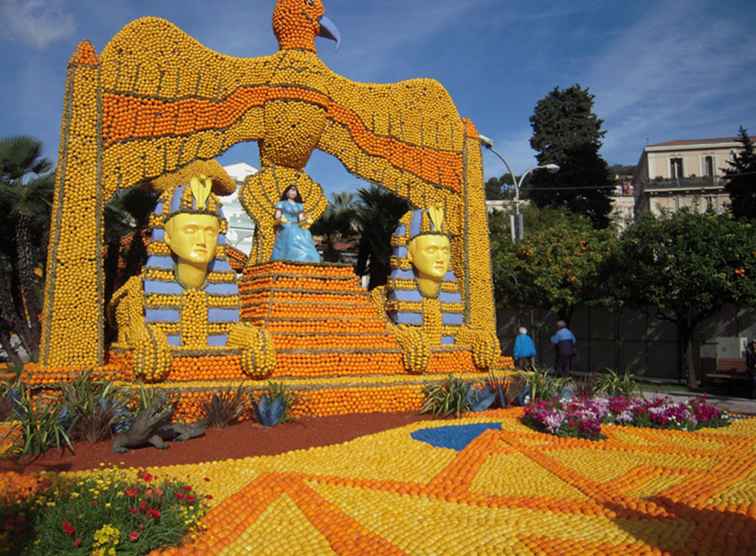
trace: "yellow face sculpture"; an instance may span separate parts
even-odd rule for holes
[[[217,243],[220,226],[218,218],[209,214],[180,213],[172,217],[165,225],[165,242],[178,259],[179,264],[189,264],[196,267],[206,267],[215,257]]]
[[[441,282],[446,274],[449,268],[451,254],[450,249],[450,241],[447,236],[439,234],[428,234],[415,237],[410,243],[408,247],[408,257],[415,269],[418,280],[431,280],[435,282]]]

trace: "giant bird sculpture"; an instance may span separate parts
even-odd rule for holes
[[[102,361],[102,337],[90,353],[60,351],[69,337],[89,337],[88,328],[103,323],[87,323],[84,315],[99,314],[103,299],[96,295],[103,271],[98,267],[102,206],[115,190],[129,187],[179,169],[196,159],[211,160],[238,142],[258,141],[262,170],[247,182],[239,197],[260,231],[250,263],[266,262],[272,248],[273,207],[285,185],[298,184],[309,216],[317,217],[327,206],[320,188],[303,170],[315,148],[337,157],[350,173],[389,189],[417,207],[444,206],[456,260],[464,260],[464,267],[454,270],[465,282],[467,304],[478,298],[481,309],[470,308],[471,320],[493,322],[488,247],[478,137],[473,124],[461,118],[447,91],[433,79],[417,79],[390,84],[356,83],[331,71],[317,56],[315,41],[318,36],[339,39],[336,29],[324,16],[323,0],[277,0],[273,12],[273,27],[280,49],[269,57],[237,58],[210,50],[166,20],[148,17],[127,24],[98,54],[89,42],[81,42],[69,63],[47,276],[42,347],[42,365],[92,365]],[[78,300],[55,294],[61,288],[82,292]],[[482,241],[467,245],[464,239],[472,231],[483,235]],[[71,226],[93,237],[85,241],[66,230]],[[467,284],[473,267],[478,279]],[[80,301],[89,295],[98,301]]]

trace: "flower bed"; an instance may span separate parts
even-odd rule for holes
[[[603,437],[601,431],[601,423],[692,431],[705,427],[709,428],[729,425],[731,417],[702,398],[683,403],[664,397],[650,399],[619,396],[608,398],[539,401],[527,407],[523,416],[523,421],[535,429],[559,436],[599,439]]]
[[[3,477],[11,484],[24,484],[22,488],[6,488],[0,491],[0,554],[48,555],[66,553],[104,556],[112,554],[145,554],[154,549],[176,545],[190,532],[198,527],[198,523],[206,511],[208,497],[195,493],[191,485],[181,481],[171,480],[158,481],[156,477],[144,470],[135,473],[113,468],[78,477],[43,475],[32,478],[23,476]]]

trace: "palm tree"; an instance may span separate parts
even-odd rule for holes
[[[359,275],[369,274],[369,289],[386,284],[390,269],[389,264],[392,248],[390,244],[391,236],[398,224],[400,219],[410,208],[409,202],[382,188],[372,185],[369,189],[362,188],[358,190],[359,201],[357,207],[356,221],[361,233],[360,238],[357,264],[354,271]]]
[[[355,217],[356,213],[353,193],[342,192],[333,194],[332,201],[324,213],[311,227],[312,233],[323,237],[324,249],[323,257],[326,262],[340,262],[342,254],[335,248],[336,240],[348,241],[356,236]]]
[[[51,162],[41,156],[42,144],[34,138],[22,136],[0,139],[0,210],[6,216],[0,223],[0,232],[5,239],[0,245],[0,344],[16,367],[22,366],[22,358],[11,342],[13,336],[17,337],[23,348],[33,361],[37,358],[40,333],[41,292],[42,288],[40,268],[44,265],[54,184]]]

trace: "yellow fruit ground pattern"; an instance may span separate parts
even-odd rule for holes
[[[605,441],[558,438],[522,427],[519,410],[497,410],[455,420],[420,422],[336,445],[262,457],[151,469],[156,475],[189,480],[213,499],[201,531],[184,545],[154,554],[471,554],[756,554],[756,419],[737,420],[728,428],[688,432],[604,426]],[[416,430],[476,423],[500,423],[501,429],[485,429],[460,450],[433,446],[410,436]]]

